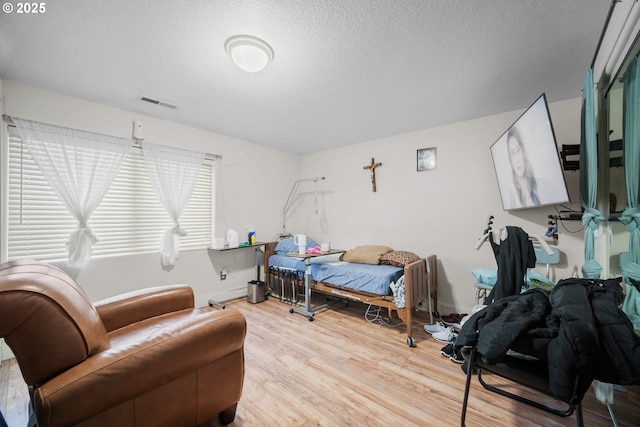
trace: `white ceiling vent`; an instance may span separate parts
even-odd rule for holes
[[[140,100],[146,102],[172,109],[176,109],[177,105],[164,101],[158,100],[153,98],[142,96],[141,96]]]

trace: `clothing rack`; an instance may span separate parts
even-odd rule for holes
[[[507,231],[506,228],[502,228],[498,230],[491,230],[487,232],[480,237],[478,242],[475,247],[476,250],[479,250],[482,245],[488,240],[490,234],[493,233],[494,239],[495,241],[502,240],[506,239],[506,235]],[[529,237],[529,239],[532,243],[539,244],[545,251],[550,256],[554,254],[554,252],[545,240],[539,236],[527,233]]]
[[[490,215],[488,219],[487,228],[484,230],[483,235],[488,233],[492,231],[492,228],[494,216],[492,215]]]

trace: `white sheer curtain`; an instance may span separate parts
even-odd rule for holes
[[[160,249],[163,266],[173,266],[178,257],[179,251],[179,237],[184,236],[188,233],[179,226],[179,219],[191,196],[204,158],[204,153],[156,144],[143,142],[143,151],[149,177],[156,194],[173,222],[173,227],[164,233]]]
[[[92,246],[99,240],[88,224],[90,217],[108,190],[120,167],[125,156],[131,148],[131,141],[125,139],[16,118],[12,118],[17,132],[43,175],[68,210],[78,222],[77,228],[69,237],[67,242],[69,266],[82,269],[91,260]]]

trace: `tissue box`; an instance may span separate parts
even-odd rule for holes
[[[213,249],[223,249],[224,247],[225,239],[223,238],[214,238],[212,244]]]

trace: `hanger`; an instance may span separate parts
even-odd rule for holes
[[[487,227],[484,232],[484,233],[488,233],[493,230],[492,229],[492,228],[494,216],[492,215],[490,215],[488,219]]]
[[[506,228],[502,229],[496,230],[491,230],[486,233],[479,238],[478,242],[475,247],[477,251],[488,239],[492,232],[493,234],[494,232],[494,237],[498,237],[500,241],[506,238]],[[500,233],[500,235],[496,236],[496,231]]]
[[[494,232],[494,239],[502,240],[506,239],[506,229],[503,229],[503,236],[499,236],[492,227],[493,223],[494,216],[490,215],[488,218],[487,227],[484,231],[484,233],[479,240],[476,246],[478,250],[487,239],[489,237],[490,233]]]
[[[532,242],[540,245],[550,257],[554,253],[550,246],[539,236],[527,233],[529,238]],[[475,247],[476,251],[487,241],[489,236],[491,232],[494,232],[494,239],[496,236],[495,234],[496,230],[493,230],[488,232],[481,236]],[[500,240],[505,240],[507,236],[506,233],[506,228],[504,228],[496,231],[500,232],[499,237]]]

